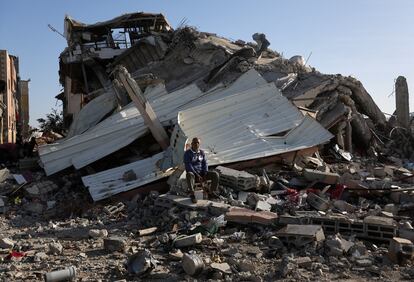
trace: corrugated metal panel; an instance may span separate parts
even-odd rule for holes
[[[90,128],[94,126],[106,115],[111,112],[116,108],[117,104],[116,95],[112,87],[106,89],[104,93],[91,101],[83,107],[80,111],[76,116],[70,127],[67,137],[68,138],[78,135],[84,132]]]
[[[206,151],[211,165],[235,162],[269,156],[314,146],[326,142],[333,136],[315,120],[309,116],[303,117],[300,111],[279,92],[275,86],[272,84],[267,87],[244,92],[180,112],[178,118],[179,124],[183,133],[189,138],[197,136],[202,140],[202,148]],[[284,132],[284,136],[278,137],[271,137]]]
[[[135,188],[158,179],[161,174],[161,170],[157,168],[162,163],[170,164],[170,167],[181,164],[184,151],[184,140],[197,136],[201,138],[202,146],[208,157],[210,165],[230,163],[270,156],[311,147],[329,141],[333,136],[315,120],[309,116],[303,116],[300,111],[285,98],[281,94],[273,83],[258,87],[182,111],[178,115],[178,123],[172,135],[171,146],[165,153],[165,157],[158,159],[158,165],[156,161],[143,160],[130,164],[128,168],[139,170],[145,164],[154,166],[150,170],[155,175],[140,181],[126,184],[117,182],[116,189],[109,184],[111,179],[119,178],[120,171],[126,171],[125,166],[82,178],[84,184],[88,187],[92,197],[96,200],[105,198],[109,191],[113,194]],[[271,136],[282,133],[282,136]],[[101,177],[105,175],[105,180]]]
[[[90,187],[89,190],[94,201],[98,201],[119,193],[130,190],[136,187],[144,185],[170,175],[172,171],[163,172],[157,169],[156,163],[163,158],[163,153],[159,153],[150,158],[142,160],[116,168],[81,178],[86,187]],[[132,181],[123,181],[123,174],[128,170],[133,170],[137,177],[137,179]]]
[[[121,111],[106,119],[81,135],[75,136],[62,142],[43,146],[39,148],[39,155],[47,176],[73,165],[77,168],[81,168],[91,163],[124,147],[146,133],[147,129],[141,116],[133,104],[130,104]],[[262,85],[266,86],[266,81],[255,70],[251,70],[244,74],[233,84],[226,88],[220,88],[205,93],[201,92],[196,85],[190,85],[184,88],[165,95],[156,92],[154,95],[149,95],[148,99],[161,122],[165,125],[168,125],[170,121],[176,122],[177,115],[178,111],[185,109],[227,96],[237,92],[241,90]],[[163,93],[162,89],[158,90]]]

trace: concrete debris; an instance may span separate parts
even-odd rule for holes
[[[16,243],[11,240],[12,239],[6,238],[1,238],[0,241],[0,248],[3,249],[12,249]]]
[[[390,260],[394,263],[402,265],[405,264],[410,261],[414,258],[414,246],[412,241],[403,238],[395,237],[391,240],[388,250],[388,253]]]
[[[299,225],[289,224],[277,232],[276,234],[285,244],[289,245],[293,245],[297,247],[302,247],[308,244],[317,243],[321,242],[325,240],[325,236],[323,230],[321,226],[313,225]]]
[[[108,236],[108,231],[105,229],[90,229],[88,233],[91,238],[104,238]]]
[[[397,111],[388,121],[359,80],[354,78],[320,73],[299,55],[287,59],[271,48],[265,34],[255,33],[252,37],[255,42],[234,41],[181,24],[175,31],[163,14],[142,13],[124,14],[111,20],[88,25],[65,16],[65,37],[68,45],[59,56],[59,78],[64,90],[57,98],[63,101],[64,126],[63,135],[50,132],[40,139],[37,155],[14,162],[5,161],[0,172],[0,245],[3,256],[0,260],[0,281],[60,281],[74,279],[81,281],[184,280],[250,281],[301,280],[413,280],[414,231],[412,215],[414,208],[414,138],[408,109],[409,99],[406,79],[400,76],[396,82]],[[220,175],[217,187],[200,175],[195,177],[194,200],[188,186],[183,160],[184,153],[196,135],[206,157],[209,171]]]
[[[61,255],[63,252],[63,246],[59,243],[57,242],[53,242],[55,243],[50,243],[48,246],[49,250],[48,253],[50,254],[57,255]]]
[[[104,249],[109,252],[124,252],[126,248],[126,242],[124,238],[118,237],[107,237],[109,238],[105,238],[103,242]]]

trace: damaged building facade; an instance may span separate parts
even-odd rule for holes
[[[0,50],[0,82],[1,104],[1,119],[0,130],[1,132],[0,143],[15,143],[19,134],[23,134],[23,138],[28,138],[29,116],[29,108],[28,97],[29,93],[28,80],[20,80],[19,71],[19,61],[18,57],[11,55],[5,50]]]

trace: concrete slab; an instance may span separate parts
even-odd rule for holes
[[[315,181],[327,184],[335,184],[339,182],[340,176],[339,174],[335,173],[324,172],[316,170],[308,169],[304,168],[303,175],[307,180],[312,182]]]
[[[322,227],[319,225],[300,225],[290,224],[278,231],[276,234],[280,239],[283,242],[288,245],[294,245],[297,247],[302,247],[305,245],[316,242],[320,242],[326,239]]]

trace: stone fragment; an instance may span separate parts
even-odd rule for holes
[[[113,252],[117,251],[122,252],[124,252],[126,248],[126,242],[124,238],[118,237],[112,236],[114,237],[109,237],[104,239],[104,248],[106,251]]]
[[[306,256],[307,257],[298,257],[294,259],[294,262],[300,267],[307,268],[311,266],[312,262],[311,258]]]
[[[258,211],[270,211],[271,209],[271,205],[265,201],[258,201],[256,204],[255,210]]]
[[[411,240],[395,237],[391,240],[388,250],[388,256],[392,262],[398,264],[403,265],[414,258],[414,246]]]
[[[158,228],[156,227],[149,227],[151,228],[142,229],[138,231],[138,235],[141,236],[145,236],[150,235],[157,231]]]
[[[277,232],[276,234],[280,239],[283,242],[288,245],[292,244],[297,247],[302,247],[305,245],[310,244],[314,242],[320,242],[325,240],[324,232],[321,226],[317,225],[301,225],[289,224]]]
[[[63,246],[58,242],[52,242],[54,243],[50,243],[48,246],[49,251],[47,252],[50,254],[58,255],[62,254],[63,250]]]
[[[249,209],[241,208],[233,208],[225,214],[225,219],[226,221],[245,224],[254,223],[264,225],[270,225],[275,224],[278,218],[278,214],[268,211],[254,211]]]
[[[104,238],[108,236],[108,231],[105,229],[90,229],[88,233],[89,236],[93,238]]]
[[[44,205],[38,202],[30,202],[26,204],[25,203],[24,208],[25,210],[30,213],[39,214],[43,213],[44,209]]]
[[[367,259],[357,259],[355,262],[357,266],[362,267],[367,267],[372,266],[373,262],[371,260]]]
[[[48,255],[44,252],[39,252],[35,254],[34,259],[35,262],[40,262],[44,261],[48,259]]]
[[[309,181],[314,182],[314,181],[327,184],[335,184],[339,182],[340,176],[340,175],[336,173],[324,172],[316,170],[308,169],[304,169],[303,176]]]
[[[314,208],[320,211],[324,211],[328,210],[330,205],[329,201],[326,200],[313,193],[308,193],[307,200],[308,203]]]
[[[221,272],[229,274],[233,273],[232,272],[230,266],[228,263],[213,263],[209,266],[212,268],[220,271]]]
[[[0,241],[0,248],[3,249],[12,249],[14,247],[15,243],[15,242],[8,238],[1,238]]]

